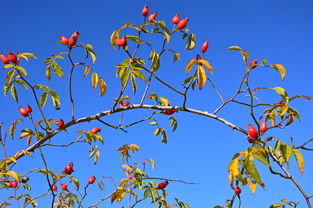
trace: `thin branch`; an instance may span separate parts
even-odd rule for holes
[[[141,179],[146,180],[151,180],[149,179],[159,180],[166,181],[164,180],[168,181],[177,182],[185,184],[200,184],[198,183],[192,182],[188,182],[183,180],[177,179],[172,179],[157,177],[146,177]]]
[[[301,145],[296,147],[293,148],[296,149],[302,148],[307,144],[312,141],[313,141],[313,138],[310,139]]]

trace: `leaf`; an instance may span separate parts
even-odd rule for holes
[[[167,143],[167,138],[166,133],[164,129],[165,128],[161,128],[162,135],[161,138],[161,142],[163,143]]]
[[[199,64],[197,68],[198,74],[198,88],[201,90],[203,86],[204,86],[207,79],[206,73],[204,68],[200,65]]]
[[[161,133],[161,128],[157,128],[154,133],[154,135],[157,135],[155,136],[159,135],[160,131]]]
[[[63,72],[61,68],[57,63],[58,62],[53,61],[55,62],[52,62],[52,67],[54,71],[55,74],[59,77],[63,77]]]
[[[192,34],[189,34],[186,46],[185,48],[188,50],[192,50],[195,46],[196,45],[195,38],[196,38],[195,34],[191,33]]]
[[[228,167],[228,171],[229,173],[228,177],[229,181],[229,184],[232,184],[234,178],[240,174],[239,165],[239,160],[238,156],[240,155],[236,154],[233,158]]]
[[[269,66],[275,69],[279,72],[282,79],[283,80],[284,80],[286,73],[286,68],[281,64],[273,64],[269,65]]]
[[[103,96],[105,94],[106,90],[106,84],[104,80],[100,78],[99,78],[98,82],[99,81],[100,95],[101,96]]]
[[[195,59],[193,59],[189,61],[186,66],[186,74],[188,74],[193,66],[196,62],[198,60]]]
[[[140,43],[140,38],[137,36],[132,35],[128,35],[127,34],[126,39],[136,42],[136,43]]]
[[[115,37],[119,37],[120,34],[120,30],[122,29],[119,28],[117,29],[111,34],[110,38],[110,42],[113,48],[116,49],[115,40],[114,42]]]
[[[287,93],[285,89],[281,87],[273,87],[275,88],[270,88],[276,91],[284,100],[288,102],[289,100],[288,94]]]
[[[132,70],[132,73],[136,75],[135,76],[142,80],[142,81],[146,82],[146,80],[145,76],[141,71],[137,70]]]
[[[92,88],[96,88],[97,85],[99,80],[98,75],[97,73],[93,72],[92,77]]]
[[[256,181],[254,182],[261,183],[261,181],[260,176],[253,160],[253,157],[251,157],[247,159],[245,165],[245,167],[249,174],[251,174],[251,177]]]
[[[136,76],[133,74],[131,74],[131,81],[132,87],[134,94],[136,93],[137,89]]]
[[[251,147],[251,149],[253,156],[254,157],[264,164],[268,166],[270,166],[270,164],[267,158],[267,156],[266,152],[262,147],[258,146],[255,146]]]
[[[3,69],[7,69],[15,66],[16,65],[11,64],[7,64],[3,66]]]
[[[256,182],[252,181],[251,181],[249,185],[250,191],[253,195],[254,194],[256,190],[257,186]]]
[[[11,89],[10,91],[12,96],[16,102],[18,102],[18,98],[16,88],[14,84],[13,86],[12,84]]]
[[[24,81],[20,79],[15,79],[15,82],[22,86],[23,87],[27,90],[28,90],[28,87]]]
[[[281,208],[285,207],[281,204],[275,203],[276,204],[272,204],[269,208],[276,208],[283,207]]]
[[[303,173],[304,171],[304,158],[302,154],[299,150],[295,149],[293,149],[293,152],[297,162],[300,173]]]
[[[237,50],[242,52],[243,50],[238,46],[229,46],[231,47],[227,48],[227,50]]]
[[[25,77],[27,77],[27,73],[25,69],[23,67],[19,66],[15,66],[15,69],[22,73]]]
[[[92,59],[92,63],[94,64],[96,60],[96,54],[94,50],[93,49],[92,45],[88,44],[85,46],[86,51],[87,49],[87,55],[89,53],[91,55]]]
[[[60,106],[60,99],[58,94],[53,90],[51,90],[47,91],[50,93],[54,107],[56,107]]]
[[[88,74],[91,68],[89,65],[86,65],[84,72],[84,75],[82,76],[86,77]]]
[[[201,64],[207,68],[213,76],[214,72],[212,67],[207,60],[203,59],[199,59],[198,61],[197,59],[197,63]]]
[[[284,158],[287,163],[291,157],[293,152],[293,148],[289,145],[285,144],[282,144],[280,148],[281,151]]]
[[[126,87],[126,85],[128,81],[130,75],[130,71],[126,71],[122,74],[121,79],[121,81],[122,87]]]
[[[6,78],[6,83],[4,84],[9,85],[10,84],[15,73],[15,70],[14,69],[10,69],[12,70],[8,71]]]
[[[46,76],[49,81],[51,81],[51,66],[50,65],[46,67]]]
[[[43,107],[44,107],[47,101],[48,97],[48,93],[49,92],[45,91],[41,94],[40,99],[40,106]]]
[[[169,106],[169,104],[170,104],[168,99],[162,96],[159,97],[159,98],[161,101],[161,105],[164,106]]]
[[[19,178],[17,173],[13,171],[7,171],[6,174],[10,176],[16,180],[17,181],[19,181]]]

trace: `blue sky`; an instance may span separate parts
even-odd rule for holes
[[[196,39],[197,45],[192,51],[184,51],[185,41],[181,41],[179,35],[174,35],[169,47],[174,49],[181,54],[181,60],[173,65],[171,56],[164,56],[158,76],[181,89],[181,84],[185,77],[185,64],[199,53],[203,41],[209,40],[209,48],[205,56],[216,71],[212,79],[225,97],[229,98],[234,92],[245,70],[239,52],[226,50],[229,46],[237,45],[248,51],[252,59],[267,58],[270,64],[282,63],[287,69],[286,79],[282,82],[278,73],[273,69],[257,67],[251,76],[252,87],[284,87],[290,95],[300,94],[313,95],[312,72],[313,24],[313,2],[308,0],[290,1],[246,1],[208,1],[204,0],[192,1],[145,1],[141,0],[129,1],[73,1],[44,1],[34,0],[29,2],[25,1],[2,1],[0,15],[1,25],[0,52],[6,54],[8,50],[34,53],[38,58],[22,65],[28,70],[30,82],[47,84],[61,95],[61,111],[54,111],[50,100],[44,110],[48,118],[70,120],[70,108],[67,87],[67,74],[63,79],[53,76],[51,84],[44,78],[45,68],[43,61],[50,56],[66,50],[65,46],[55,44],[61,34],[69,36],[76,30],[80,31],[79,42],[92,44],[97,54],[97,62],[91,67],[107,82],[107,93],[100,99],[97,90],[91,90],[90,77],[83,79],[83,68],[74,72],[74,98],[77,102],[77,117],[84,117],[112,107],[113,101],[120,89],[120,82],[115,76],[115,65],[120,63],[128,56],[121,50],[115,50],[110,46],[109,37],[121,24],[131,22],[138,25],[144,21],[141,12],[143,5],[149,5],[150,12],[158,11],[157,20],[165,20],[171,29],[171,19],[178,12],[182,18],[189,17],[188,29],[197,35]],[[101,156],[99,164],[94,166],[88,158],[88,146],[79,144],[70,149],[52,148],[45,148],[50,168],[56,171],[62,170],[67,163],[73,161],[76,176],[83,181],[92,174],[97,177],[112,176],[118,181],[124,176],[120,168],[119,153],[113,150],[125,144],[137,143],[142,148],[133,159],[139,161],[146,158],[153,158],[157,165],[156,169],[150,172],[151,176],[185,180],[200,183],[199,185],[187,185],[173,182],[168,186],[169,198],[177,197],[195,207],[212,207],[223,204],[233,193],[228,184],[227,177],[227,167],[233,155],[249,147],[245,136],[214,120],[180,112],[173,115],[178,121],[178,130],[171,134],[166,116],[159,115],[160,123],[168,129],[168,144],[162,144],[159,137],[153,136],[154,128],[145,123],[128,129],[127,134],[117,130],[111,129],[93,121],[69,129],[69,135],[63,132],[53,139],[56,143],[69,142],[77,138],[75,131],[81,129],[88,130],[95,126],[101,127],[105,144],[100,146]],[[273,176],[262,164],[257,164],[266,187],[265,191],[259,188],[253,196],[246,186],[242,188],[242,207],[267,207],[283,198],[300,203],[300,207],[304,207],[304,200],[291,183],[277,176]],[[296,121],[293,125],[283,130],[273,130],[265,133],[289,143],[291,135],[298,145],[311,138],[312,119],[312,102],[300,99],[291,105],[300,112],[301,122]],[[29,91],[24,95],[23,89],[19,89],[20,101],[17,105],[10,96],[0,96],[1,117],[0,121],[4,121],[7,128],[19,115],[17,107],[35,103]],[[202,91],[196,90],[190,96],[188,107],[211,112],[220,104],[217,96],[207,83]],[[248,109],[231,104],[221,111],[218,115],[245,129],[247,124],[252,122]],[[299,175],[294,158],[291,162],[290,171],[309,194],[313,194],[311,177],[313,173],[311,152],[303,152],[306,163],[304,174]],[[153,80],[150,93],[155,92],[170,99],[172,105],[181,105],[182,99]],[[32,158],[23,159],[15,167],[17,171],[25,172],[32,168],[38,167],[43,168],[37,151]],[[138,120],[150,112],[145,110],[125,111],[124,120],[125,124]],[[46,191],[44,179],[33,174],[30,181],[35,195]],[[104,193],[95,186],[90,189],[93,194],[88,195],[87,201],[93,203],[114,189],[109,183]],[[25,148],[26,142],[16,139],[7,143],[8,154],[13,154],[18,150]],[[142,93],[144,85],[138,81],[140,88],[134,97],[129,87],[126,93],[132,97],[131,103],[138,103]],[[273,92],[267,90],[263,95],[265,100],[274,102],[281,98]],[[77,61],[85,61],[83,51],[74,54]],[[65,72],[69,71],[68,60],[59,62]],[[146,47],[138,55],[147,60],[149,53]],[[117,123],[120,115],[113,115],[107,122]],[[9,194],[13,194],[0,190],[0,202]],[[0,85],[4,84],[6,71],[2,69]],[[30,121],[25,121],[19,128],[30,126]],[[146,37],[156,45],[160,40]],[[43,204],[50,203],[46,198],[39,201]],[[39,114],[34,108],[34,118],[39,118]],[[126,30],[121,33],[126,36],[130,32]],[[129,41],[131,51],[135,46]],[[262,111],[257,111],[258,118]],[[122,207],[116,204],[111,207]]]

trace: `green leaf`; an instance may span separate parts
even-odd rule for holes
[[[140,43],[140,40],[138,36],[131,35],[127,35],[126,38],[127,39],[133,41],[137,43]]]
[[[12,79],[15,73],[15,70],[14,69],[10,69],[12,70],[8,71],[6,78],[6,83],[4,84],[9,85],[12,81]]]
[[[51,81],[51,65],[50,65],[46,67],[46,76],[49,81]]]
[[[196,62],[198,60],[195,59],[193,59],[189,61],[186,66],[186,74],[188,74],[193,66]]]
[[[49,92],[51,96],[53,103],[54,107],[56,107],[60,106],[60,101],[59,96],[55,91],[51,90],[49,90]]]
[[[15,85],[12,85],[10,91],[13,98],[16,102],[18,102],[18,98],[16,89]]]
[[[156,136],[160,134],[161,130],[161,128],[157,128],[154,133],[155,136],[156,134]]]
[[[132,88],[135,95],[137,89],[136,76],[133,74],[131,74],[131,80]]]
[[[262,147],[258,146],[254,146],[249,149],[252,151],[253,157],[254,157],[264,164],[268,166],[270,166],[270,164],[267,158],[267,156],[266,152]]]
[[[196,38],[195,34],[191,33],[188,37],[187,43],[185,48],[188,50],[192,50],[195,46],[196,45],[195,38]]]
[[[227,50],[237,50],[242,52],[243,50],[238,46],[229,46],[231,47],[227,48]]]
[[[137,70],[132,70],[132,73],[136,75],[135,76],[142,80],[142,81],[146,82],[146,80],[145,76],[141,71]]]
[[[22,86],[23,87],[27,90],[28,90],[28,87],[24,81],[20,79],[15,79],[15,82]]]
[[[3,69],[7,69],[15,66],[16,65],[11,64],[7,64],[3,66]]]
[[[126,85],[130,75],[130,71],[126,71],[122,74],[121,79],[121,81],[122,87],[126,87],[124,86]]]
[[[165,128],[161,128],[161,132],[162,134],[161,139],[162,143],[167,143],[167,138],[166,133],[164,129]]]
[[[63,77],[63,72],[61,68],[56,62],[52,62],[52,67],[54,71],[55,74],[59,77]]]
[[[116,49],[116,46],[114,41],[115,37],[119,37],[120,35],[120,30],[122,29],[119,28],[117,29],[112,33],[110,38],[110,42],[113,48]]]
[[[276,204],[272,204],[269,208],[276,208],[283,207],[281,208],[285,207],[281,204],[275,203]]]
[[[304,169],[304,158],[300,151],[296,149],[293,149],[293,152],[297,162],[300,173],[303,173]]]
[[[283,65],[279,64],[273,64],[269,65],[269,66],[275,69],[279,72],[282,79],[283,80],[284,80],[286,73],[286,69]]]
[[[15,69],[22,73],[25,77],[27,77],[27,73],[25,69],[23,67],[19,66],[15,66]]]
[[[281,145],[280,149],[284,158],[287,163],[291,157],[293,152],[293,149],[290,145],[284,144],[282,145]]]
[[[273,87],[275,88],[270,88],[276,91],[283,99],[284,100],[287,102],[289,102],[289,98],[287,93],[285,89],[281,87]]]
[[[260,176],[253,160],[253,157],[252,157],[248,159],[247,158],[245,165],[245,167],[248,172],[255,181],[255,182],[260,183],[261,183],[261,181]]]
[[[172,131],[175,131],[177,129],[178,125],[177,120],[175,118],[171,117],[169,118],[170,120],[170,126],[174,128],[173,129]]]
[[[93,49],[92,45],[88,44],[85,46],[86,52],[87,50],[86,57],[87,58],[88,58],[88,54],[90,54],[92,58],[92,63],[94,64],[96,60],[96,54],[94,50]]]
[[[44,107],[47,101],[48,97],[48,93],[49,92],[45,91],[41,94],[40,99],[40,106],[43,107]]]
[[[159,98],[161,102],[161,105],[164,106],[169,106],[170,104],[169,100],[166,98],[162,96],[159,97]]]

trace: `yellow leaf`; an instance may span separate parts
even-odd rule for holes
[[[256,182],[255,181],[251,181],[249,185],[250,189],[250,191],[253,195],[255,193],[257,186]]]
[[[19,178],[17,173],[13,171],[7,171],[6,174],[10,176],[16,180],[17,181],[19,181]]]
[[[167,98],[163,97],[159,97],[160,101],[161,99],[162,106],[169,106],[169,102]]]
[[[96,88],[98,81],[99,81],[98,74],[94,72],[92,75],[92,87],[95,88]]]
[[[198,60],[195,59],[193,59],[189,61],[186,66],[186,74],[188,74],[193,66],[196,62]]]
[[[297,162],[300,173],[303,173],[304,169],[304,160],[303,156],[299,150],[295,149],[293,149],[293,152]]]
[[[84,76],[85,78],[88,74],[91,68],[89,65],[86,65],[84,72]]]
[[[123,167],[121,168],[125,168],[127,170],[132,170],[132,169],[129,165],[125,164],[121,166]]]
[[[198,61],[197,59],[197,63],[201,64],[207,68],[213,76],[214,72],[212,67],[207,60],[203,59],[199,59]]]
[[[100,92],[100,96],[103,96],[105,94],[106,90],[106,84],[104,80],[100,78],[99,78],[98,82],[99,81]]]
[[[30,133],[28,132],[23,132],[20,136],[19,138],[21,139],[30,135]]]
[[[230,163],[228,167],[229,175],[228,180],[229,178],[229,183],[231,184],[233,179],[240,174],[239,165],[238,157],[237,157],[233,159]]]
[[[204,68],[202,66],[198,65],[197,69],[198,73],[198,88],[201,89],[202,89],[203,85],[204,86],[207,79],[206,73]]]

